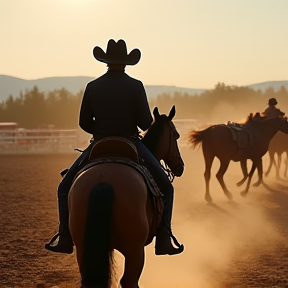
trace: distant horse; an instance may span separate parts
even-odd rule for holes
[[[143,166],[138,164],[138,155],[133,144],[120,138],[112,139],[101,139],[97,151],[97,142],[90,154],[90,164],[86,165],[81,173],[76,177],[69,193],[69,211],[70,215],[69,224],[70,231],[77,250],[77,260],[82,280],[82,287],[105,288],[111,287],[113,272],[113,252],[115,248],[125,257],[124,273],[120,281],[121,288],[139,288],[138,283],[144,264],[144,247],[152,242],[162,215],[163,206],[162,197],[155,198],[149,190],[147,179],[142,175]],[[175,106],[173,106],[168,116],[159,114],[157,106],[153,111],[154,119],[153,124],[144,136],[142,140],[158,160],[163,160],[167,166],[168,172],[180,177],[183,173],[184,165],[178,148],[177,139],[180,137],[172,121],[175,114]],[[95,161],[99,164],[94,165]]]
[[[238,143],[233,139],[233,129],[227,125],[221,124],[211,126],[203,130],[192,130],[189,136],[189,141],[193,148],[201,144],[205,162],[205,172],[204,174],[206,186],[205,200],[208,202],[213,202],[210,193],[209,183],[211,175],[211,169],[214,158],[217,157],[220,161],[220,167],[216,175],[217,178],[226,196],[230,200],[232,200],[232,195],[226,186],[223,177],[228,167],[231,160],[236,162],[251,159],[252,161],[252,166],[248,178],[246,189],[240,193],[243,197],[247,195],[250,185],[251,179],[256,168],[260,171],[262,171],[262,156],[267,152],[270,140],[279,131],[283,131],[284,133],[288,133],[288,123],[286,119],[278,118],[271,119],[266,119],[262,121],[254,121],[250,131],[249,136],[251,141],[250,145],[244,148],[240,148]],[[243,128],[238,127],[240,131]]]
[[[274,164],[276,171],[276,177],[279,178],[280,176],[280,172],[279,172],[281,164],[282,158],[282,154],[286,154],[285,162],[284,177],[287,177],[288,159],[288,135],[280,131],[271,139],[268,150],[269,158],[269,165],[266,172],[265,171],[265,176],[268,176],[271,170],[273,164]],[[277,155],[277,164],[276,162],[275,155]]]
[[[265,172],[265,176],[268,176],[271,170],[273,163],[276,170],[276,177],[278,178],[280,177],[279,172],[283,153],[286,153],[284,177],[287,177],[288,159],[288,135],[282,132],[283,131],[279,131],[271,138],[268,149],[269,159],[269,165],[267,171]],[[237,183],[237,186],[241,186],[248,179],[249,175],[247,167],[247,160],[241,160],[240,162],[243,175],[243,179]],[[259,165],[260,171],[258,168],[258,181],[253,184],[253,186],[258,187],[263,181],[263,164]],[[253,121],[263,121],[264,117],[260,117],[260,119],[258,114],[258,117],[254,117],[246,120],[247,122],[253,119]],[[277,164],[275,158],[275,154],[277,154],[277,160]],[[285,115],[282,119],[288,119]]]

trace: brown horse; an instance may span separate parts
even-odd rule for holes
[[[144,247],[153,241],[159,221],[155,224],[155,219],[159,219],[156,214],[163,213],[161,209],[155,209],[155,201],[148,188],[146,179],[139,170],[126,164],[123,157],[128,157],[131,152],[134,159],[134,148],[128,152],[121,155],[124,162],[113,162],[113,158],[104,157],[102,163],[95,165],[88,164],[88,168],[76,177],[69,193],[69,227],[77,252],[77,260],[82,280],[82,287],[97,287],[106,288],[111,287],[113,272],[113,252],[115,248],[125,257],[124,273],[120,281],[121,288],[139,288],[138,283],[144,264]],[[158,160],[163,160],[170,169],[170,173],[180,177],[183,172],[184,166],[178,147],[177,140],[180,137],[172,121],[175,114],[175,107],[173,106],[168,116],[159,114],[157,106],[153,111],[154,122],[142,140]],[[105,141],[102,149],[109,149],[109,145]],[[92,150],[92,154],[101,156],[101,152]],[[119,152],[120,145],[114,148]]]
[[[269,144],[268,150],[269,158],[269,165],[267,171],[265,172],[265,176],[268,176],[273,164],[274,164],[276,171],[276,177],[278,178],[280,177],[279,172],[283,153],[286,153],[284,177],[287,177],[288,161],[288,135],[279,130],[272,138]],[[241,186],[248,179],[249,175],[247,167],[247,160],[245,159],[240,161],[242,173],[243,173],[243,179],[237,183],[237,186]],[[260,171],[258,168],[258,180],[252,185],[256,187],[263,183],[263,164],[259,165]],[[262,115],[260,118],[260,113],[256,113],[255,115],[250,114],[250,116],[245,123],[252,121],[250,120],[257,121],[262,121],[268,118]],[[277,164],[275,158],[275,153],[278,157]],[[288,119],[284,116],[279,118]]]
[[[249,174],[246,189],[240,193],[244,197],[248,192],[250,185],[251,179],[256,168],[262,173],[262,156],[267,152],[270,140],[279,131],[286,133],[288,133],[288,123],[286,119],[278,118],[271,119],[266,119],[262,121],[255,121],[253,124],[253,140],[250,146],[249,146],[244,149],[239,148],[237,142],[234,141],[233,136],[231,132],[231,128],[227,125],[220,124],[211,126],[203,130],[193,130],[190,134],[189,141],[193,148],[202,143],[202,147],[205,163],[205,172],[204,174],[206,186],[205,200],[208,202],[213,202],[210,193],[209,183],[211,175],[211,169],[214,158],[217,157],[220,161],[220,167],[216,175],[217,178],[225,194],[229,200],[232,200],[232,195],[226,186],[223,177],[228,167],[231,160],[236,162],[241,161],[245,161],[248,159],[252,159],[252,166]]]
[[[274,164],[276,171],[276,177],[280,179],[280,169],[282,158],[282,154],[286,154],[285,165],[284,173],[284,177],[287,177],[288,161],[288,135],[280,131],[278,132],[277,132],[275,136],[271,139],[268,150],[269,158],[269,165],[266,172],[265,171],[265,176],[268,176],[271,170],[273,164]],[[277,164],[276,162],[275,155],[277,155]]]

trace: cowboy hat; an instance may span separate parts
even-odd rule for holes
[[[116,42],[115,40],[111,39],[110,39],[107,44],[106,53],[98,46],[94,47],[93,52],[94,57],[99,61],[102,62],[109,64],[116,64],[133,65],[137,64],[139,60],[140,60],[141,54],[140,50],[136,48],[132,50],[128,55],[127,53],[127,49],[125,41],[121,39],[120,40]]]

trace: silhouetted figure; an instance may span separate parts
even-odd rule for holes
[[[171,237],[173,237],[171,230],[171,223],[174,193],[174,189],[167,175],[160,164],[139,138],[138,127],[145,131],[151,126],[153,119],[149,107],[145,90],[142,82],[129,76],[125,72],[125,65],[136,65],[140,59],[141,54],[139,49],[133,49],[128,55],[126,44],[123,39],[116,42],[112,39],[110,39],[105,53],[100,47],[96,46],[93,51],[93,55],[98,61],[106,63],[108,67],[108,71],[103,75],[87,84],[83,97],[80,110],[79,121],[79,126],[88,133],[93,135],[94,140],[83,152],[67,171],[58,187],[59,221],[59,232],[45,246],[46,249],[55,252],[67,253],[69,254],[73,252],[73,242],[70,233],[68,223],[69,214],[68,211],[68,194],[74,178],[79,170],[85,165],[85,161],[88,157],[95,140],[108,136],[120,136],[132,139],[135,143],[138,150],[139,156],[143,159],[163,194],[164,206],[162,221],[157,231],[155,253],[159,255],[169,254],[170,255],[181,253],[184,249],[183,244],[176,248],[171,244]]]
[[[263,114],[268,117],[266,118],[271,118],[282,117],[286,114],[280,110],[281,109],[276,108],[277,103],[278,104],[276,99],[274,98],[270,98],[268,102],[269,107],[264,110]]]

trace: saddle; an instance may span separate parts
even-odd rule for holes
[[[139,164],[139,158],[136,146],[135,145],[132,141],[127,138],[118,136],[111,136],[109,137],[105,137],[95,142],[95,143],[92,149],[88,158],[88,162],[93,161],[93,160],[98,158],[115,157],[127,158],[134,162]]]
[[[259,132],[257,128],[253,124],[249,123],[245,124],[241,124],[230,122],[228,122],[226,126],[229,127],[232,134],[232,139],[237,143],[238,149],[236,153],[233,157],[232,160],[235,162],[240,161],[243,157],[243,155],[248,153],[250,152],[246,150],[249,150],[251,146],[252,147],[259,136]]]
[[[254,143],[256,136],[256,128],[252,125],[242,124],[231,122],[230,121],[227,123],[227,127],[229,127],[232,134],[232,138],[237,144],[239,149],[246,149],[252,146]]]
[[[163,195],[153,177],[148,169],[143,164],[140,158],[136,147],[132,140],[124,137],[116,136],[109,136],[96,141],[92,148],[87,161],[83,168],[78,172],[74,179],[80,175],[84,171],[96,165],[107,163],[119,163],[127,165],[133,168],[138,171],[142,175],[146,182],[153,205],[154,215],[151,226],[150,233],[146,241],[146,245],[150,244],[156,234],[156,232],[161,220],[164,207],[163,198],[162,200]]]

